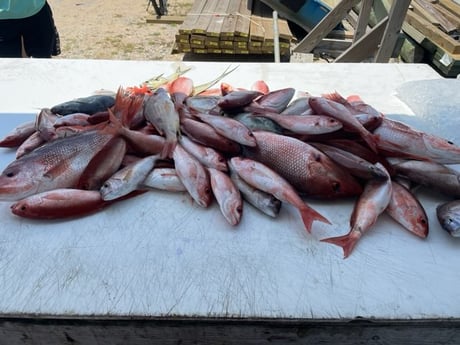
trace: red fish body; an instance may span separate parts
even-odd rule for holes
[[[82,175],[92,160],[105,146],[111,142],[115,135],[114,131],[108,130],[106,131],[85,131],[80,134],[65,138],[60,138],[49,142],[43,145],[9,164],[4,170],[0,176],[0,200],[16,200],[41,192],[59,188],[76,188]]]
[[[65,188],[38,193],[20,200],[11,206],[12,213],[21,217],[35,219],[58,219],[82,216],[96,212],[109,205],[112,202],[102,200],[99,191],[89,191]]]
[[[245,147],[245,155],[252,158],[270,167],[286,179],[300,192],[310,196],[324,198],[332,198],[359,195],[362,190],[361,184],[346,171],[331,160],[323,153],[312,146],[299,140],[289,137],[268,132],[253,132],[257,142],[257,147],[253,148]]]
[[[265,165],[251,159],[239,157],[234,157],[230,159],[229,164],[234,171],[244,180],[250,185],[263,191],[271,194],[281,201],[286,202],[296,207],[299,211],[306,230],[310,233],[313,221],[319,221],[330,224],[329,220],[308,205],[303,201],[289,182]]]
[[[422,205],[416,197],[407,189],[398,183],[393,181],[392,184],[392,192],[390,201],[386,209],[386,213],[392,217],[396,221],[409,231],[419,237],[424,238],[428,237],[429,227],[428,217]]]
[[[460,147],[445,139],[434,135],[417,130],[401,122],[392,120],[384,117],[381,125],[373,131],[379,151],[383,152],[390,156],[412,159],[429,160],[443,164],[460,164]]]
[[[334,244],[343,248],[344,258],[348,257],[351,253],[359,240],[375,223],[378,217],[388,206],[392,192],[392,183],[389,174],[384,182],[380,179],[369,180],[366,185],[362,194],[357,201],[350,219],[350,226],[351,228],[348,234],[341,236],[323,239],[321,241]],[[382,170],[384,168],[379,162],[378,164]]]
[[[315,110],[317,114],[322,114],[334,117],[336,119],[342,122],[344,128],[350,131],[358,133],[361,137],[371,149],[375,152],[377,152],[375,140],[372,133],[367,130],[359,121],[349,109],[342,104],[331,100],[324,97],[310,97],[309,102],[310,106]]]

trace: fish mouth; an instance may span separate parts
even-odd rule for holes
[[[28,187],[24,186],[20,188],[17,187],[17,185],[13,187],[6,186],[4,185],[0,185],[0,201],[17,201],[31,195],[35,193],[35,192],[32,185]]]

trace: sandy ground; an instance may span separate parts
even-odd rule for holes
[[[154,19],[155,13],[151,4],[147,11],[148,0],[48,0],[53,12],[56,25],[60,34],[61,48],[61,54],[56,58],[95,59],[151,60],[182,60],[182,54],[172,54],[175,37],[180,24],[168,24],[146,23],[147,18]],[[193,0],[168,0],[168,15],[185,16],[193,4]]]

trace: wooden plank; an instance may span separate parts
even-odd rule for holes
[[[190,37],[190,43],[192,48],[205,48],[205,44],[206,36],[203,35],[193,34]]]
[[[460,14],[460,4],[453,2],[455,1],[449,0],[438,0],[437,2],[443,7],[449,11],[453,14],[457,16],[459,16]]]
[[[219,47],[222,49],[233,49],[233,41],[229,40],[220,40],[219,43]]]
[[[205,35],[208,26],[214,13],[218,3],[218,0],[207,0],[207,1],[200,14],[192,29],[192,33],[195,34],[200,34]]]
[[[219,48],[219,39],[215,37],[206,36],[205,43],[206,48],[210,48],[217,49]]]
[[[221,30],[221,34],[220,35],[221,39],[226,40],[232,40],[234,36],[234,32],[235,32],[240,4],[242,0],[230,0],[227,10],[228,14],[224,20]]]
[[[220,0],[215,8],[215,13],[211,16],[209,24],[206,31],[206,35],[208,36],[212,36],[219,37],[221,32],[221,31],[224,21],[228,14],[228,12],[227,12],[230,0]]]
[[[262,23],[262,4],[260,1],[256,1],[253,6],[252,14],[251,16],[250,27],[249,40],[252,41],[264,41],[265,37],[265,32],[264,27]]]
[[[454,39],[439,29],[435,27],[429,22],[424,19],[411,11],[408,11],[406,15],[406,21],[411,25],[422,33],[430,40],[434,43],[443,48],[448,52],[452,54],[460,54],[460,42]]]
[[[455,24],[450,22],[445,16],[438,12],[434,6],[430,2],[423,0],[414,0],[411,5],[415,7],[418,6],[428,15],[426,19],[430,21],[435,25],[448,34],[453,32],[457,29]]]
[[[189,43],[190,35],[186,34],[176,34],[175,37],[175,42],[180,43],[186,44]]]
[[[380,46],[376,55],[374,62],[379,63],[388,62],[391,57],[395,47],[398,38],[401,31],[402,23],[404,22],[407,11],[410,4],[412,0],[397,0],[399,1],[394,1],[390,9],[389,15],[389,19],[384,32],[383,37],[380,43]]]
[[[162,16],[153,18],[147,18],[146,21],[148,23],[170,24],[181,24],[185,21],[186,17],[187,16],[179,16],[166,15]]]
[[[252,12],[251,3],[247,0],[243,0],[240,4],[239,9],[239,13],[237,19],[236,27],[235,32],[235,36],[243,37],[249,39],[249,35],[251,16],[251,10]]]
[[[308,34],[294,49],[294,52],[299,52],[306,53],[311,52],[316,45],[341,21],[354,5],[355,5],[361,0],[343,0],[324,17]]]
[[[382,20],[360,39],[356,42],[348,49],[341,54],[334,62],[360,62],[368,58],[372,57],[375,53],[380,42],[382,36],[384,32],[388,21],[388,16]]]
[[[362,37],[365,33],[369,24],[369,20],[371,11],[374,1],[372,0],[363,0],[361,4],[361,6],[357,24],[356,25],[354,37],[353,41],[355,42]]]
[[[201,12],[207,1],[208,0],[195,0],[183,23],[182,24],[179,29],[179,34],[191,34],[193,28]]]
[[[261,11],[262,23],[265,34],[265,41],[269,40],[267,41],[273,42],[274,40],[274,28],[273,15],[273,11],[270,7],[263,3],[261,5]],[[261,2],[257,0],[256,0],[256,2]]]
[[[460,30],[460,12],[456,15],[450,12],[449,10],[439,4],[439,3],[435,3],[433,4],[436,10],[452,23],[455,25],[456,29]]]
[[[402,28],[404,32],[416,42],[421,45],[422,45],[423,41],[427,40],[426,36],[412,26],[406,21],[403,24]]]
[[[279,34],[280,39],[285,40],[291,42],[293,39],[293,35],[290,29],[287,21],[279,18],[278,20],[278,24]]]

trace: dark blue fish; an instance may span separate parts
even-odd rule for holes
[[[115,104],[115,97],[110,95],[91,95],[91,96],[79,98],[61,103],[51,107],[51,111],[56,114],[62,115],[66,115],[76,113],[84,113],[90,115],[100,112],[105,111],[111,107]]]

